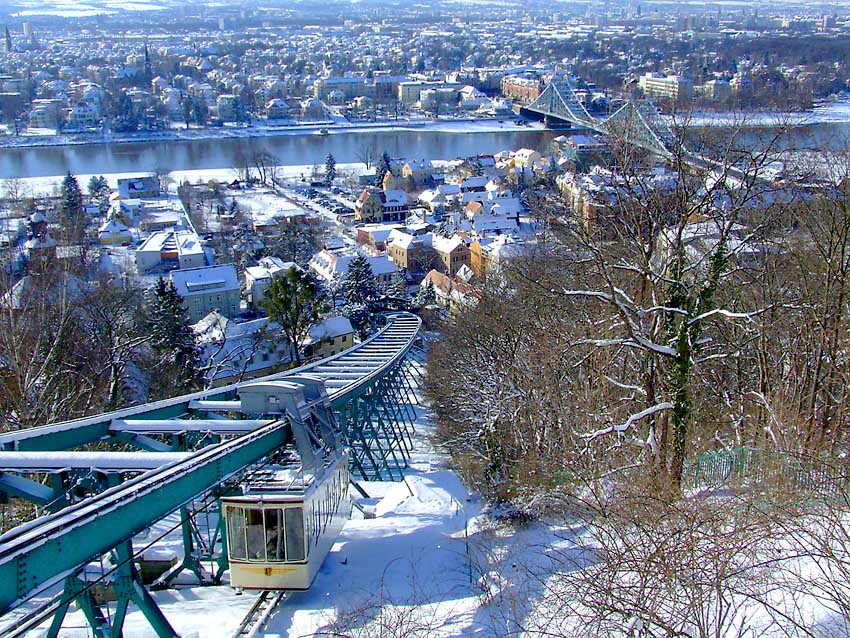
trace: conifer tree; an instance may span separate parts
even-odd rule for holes
[[[425,307],[436,303],[436,294],[432,281],[428,280],[423,284],[421,285],[414,301],[414,304],[418,307]]]
[[[331,153],[328,153],[325,164],[325,183],[329,188],[333,183],[337,175],[336,168],[336,161],[334,157]]]
[[[378,295],[377,285],[375,279],[371,266],[366,258],[362,255],[358,254],[350,263],[345,279],[344,300],[345,304],[355,304],[359,303],[369,305],[374,302]]]
[[[404,277],[400,272],[396,272],[393,276],[386,290],[386,294],[390,305],[395,308],[401,310],[409,310],[411,303],[411,297],[408,290],[408,286]]]
[[[376,164],[375,185],[381,185],[386,174],[386,173],[391,171],[390,165],[391,163],[391,159],[388,153],[385,150]]]
[[[322,315],[328,311],[328,307],[314,278],[308,273],[298,268],[290,268],[286,273],[274,277],[266,292],[263,304],[269,315],[269,319],[279,324],[282,333],[287,339],[293,359],[297,366],[301,364],[300,345],[307,336],[310,327],[320,319]]]
[[[344,283],[343,300],[343,315],[347,317],[358,332],[361,339],[368,335],[371,327],[371,308],[378,296],[378,291],[371,265],[365,257],[358,254],[350,263]]]
[[[77,179],[69,171],[63,179],[61,186],[60,220],[66,241],[77,243],[81,242],[84,236],[85,228],[85,213],[83,207],[83,195]]]
[[[173,282],[160,276],[150,296],[148,306],[148,321],[151,334],[151,348],[155,356],[153,370],[155,379],[152,388],[155,394],[164,396],[188,392],[197,388],[200,382],[199,367],[199,352],[195,343],[187,312]]]

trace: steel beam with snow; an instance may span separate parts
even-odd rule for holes
[[[179,417],[187,413],[191,400],[198,398],[225,398],[233,395],[236,385],[218,389],[213,392],[206,391],[173,398],[141,406],[137,406],[95,416],[56,424],[35,427],[24,430],[0,434],[0,450],[34,451],[71,449],[110,438],[109,428],[113,420],[131,419],[137,417],[156,419],[167,419]]]
[[[270,420],[257,420],[247,419],[243,420],[225,419],[218,420],[214,419],[196,420],[181,419],[165,420],[153,420],[145,419],[123,420],[117,419],[112,422],[109,429],[113,432],[126,432],[150,434],[173,434],[185,432],[208,432],[218,434],[229,434],[250,432],[270,423]]]
[[[51,515],[17,527],[0,536],[0,614],[14,604],[99,556],[111,550],[178,508],[228,479],[287,443],[290,430],[284,421],[277,421],[254,432],[225,443],[202,450],[187,457],[184,461],[147,472],[103,493]]]
[[[105,471],[134,471],[155,469],[187,458],[191,454],[185,453],[129,452],[84,452],[70,451],[53,452],[49,451],[33,452],[0,451],[0,472],[51,472],[76,469],[95,469]]]

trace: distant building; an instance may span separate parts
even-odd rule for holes
[[[98,239],[100,244],[106,245],[127,244],[132,241],[132,233],[126,225],[118,220],[110,219],[98,228]]]
[[[171,271],[170,277],[178,293],[184,300],[190,321],[197,322],[214,310],[229,318],[237,316],[240,311],[240,289],[235,266],[230,264]]]
[[[373,223],[402,221],[406,219],[409,209],[407,194],[404,190],[393,188],[382,190],[374,188],[367,188],[361,194],[355,203],[355,220]]]
[[[197,234],[192,231],[178,231],[170,230],[156,232],[146,239],[135,251],[136,265],[139,273],[146,273],[158,268],[164,271],[175,269],[199,268],[207,265],[205,252]]]
[[[219,119],[225,122],[238,122],[244,120],[244,108],[240,96],[232,94],[220,94],[215,101]]]
[[[453,277],[463,265],[469,265],[470,261],[470,253],[469,248],[462,238],[458,235],[448,238],[439,235],[435,235],[432,240],[432,248],[438,259],[436,269],[441,272]]]
[[[665,98],[673,100],[687,99],[693,96],[693,85],[689,79],[680,76],[672,75],[664,76],[654,73],[648,72],[639,78],[639,87],[643,92],[646,97]]]
[[[326,281],[340,281],[346,276],[350,264],[355,255],[336,255],[326,250],[314,254],[309,263],[309,267],[319,276]],[[366,258],[371,268],[377,283],[388,283],[398,270],[394,262],[385,255],[367,255]]]
[[[302,349],[305,359],[323,359],[340,353],[354,345],[354,330],[349,320],[345,317],[339,316],[326,319],[316,324],[309,329],[308,337],[302,345]]]
[[[159,182],[156,176],[139,176],[141,177],[119,178],[117,181],[118,192],[121,197],[128,199],[148,197],[158,197],[160,194]]]
[[[703,86],[703,93],[705,97],[714,100],[722,101],[730,98],[732,93],[732,88],[729,81],[716,79],[706,82]]]
[[[214,310],[209,313],[192,326],[196,340],[201,350],[201,363],[205,371],[205,379],[213,386],[219,386],[243,380],[264,376],[289,367],[292,359],[291,348],[287,340],[274,338],[281,335],[279,325],[268,321],[265,317],[251,321],[237,322]]]
[[[523,75],[507,75],[502,78],[500,84],[500,89],[503,96],[521,104],[528,104],[535,100],[543,92],[543,83],[541,78],[535,74],[525,74]]]
[[[300,268],[293,262],[286,262],[276,257],[265,257],[260,259],[258,265],[246,268],[245,277],[246,289],[249,303],[255,307],[259,306],[265,300],[265,292],[270,285],[274,277],[285,273],[294,268]]]

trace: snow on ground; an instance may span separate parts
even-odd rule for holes
[[[278,638],[304,638],[333,635],[354,637],[393,636],[408,638],[494,638],[509,635],[545,636],[545,630],[571,632],[577,619],[566,613],[561,600],[551,594],[561,588],[554,573],[559,569],[583,569],[591,563],[593,544],[582,525],[536,523],[517,527],[495,523],[485,514],[482,502],[464,488],[457,475],[446,467],[447,458],[430,445],[431,426],[429,410],[416,406],[416,433],[410,469],[403,482],[361,482],[370,499],[357,498],[369,516],[354,512],[308,592],[292,593],[270,616],[260,635]],[[185,638],[230,638],[255,599],[254,593],[240,594],[228,587],[192,587],[187,575],[179,588],[152,594],[177,632]],[[147,551],[161,557],[181,556],[180,541],[170,532],[177,520],[171,515],[134,541],[137,551],[164,535],[166,539]],[[811,622],[829,630],[840,625],[830,618],[829,610],[812,595],[794,601],[805,607]],[[152,638],[154,633],[138,610],[130,608],[124,638]],[[60,637],[79,638],[90,635],[80,611],[69,614]],[[46,635],[47,623],[29,636],[39,638]],[[755,629],[762,621],[758,615],[748,618]]]

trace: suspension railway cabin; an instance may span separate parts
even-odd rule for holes
[[[222,497],[222,511],[226,521],[226,534],[231,586],[237,588],[263,590],[307,590],[350,515],[348,451],[344,451],[306,485],[283,472],[274,473],[261,482],[251,484],[243,496]]]

